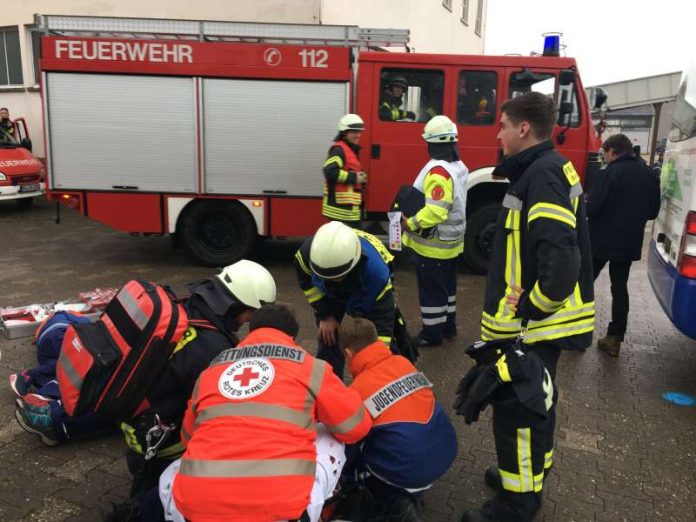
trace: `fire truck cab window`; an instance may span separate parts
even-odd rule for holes
[[[434,116],[442,114],[443,98],[444,72],[440,71],[405,69],[383,69],[381,76],[381,84],[378,110],[380,120],[395,122],[426,122]]]
[[[557,105],[560,110],[562,102],[571,102],[573,105],[572,113],[563,115],[559,112],[558,125],[563,126],[578,127],[580,124],[580,115],[578,101],[577,91],[575,83],[571,83],[566,85],[560,85],[558,89],[558,95],[556,91],[557,78],[554,74],[548,73],[539,73],[531,71],[527,70],[512,74],[510,84],[510,98],[514,98],[522,94],[529,92],[538,92],[553,97],[557,96]]]
[[[457,88],[457,123],[467,125],[490,125],[494,123],[496,116],[497,86],[497,73],[490,71],[463,71],[459,73]]]

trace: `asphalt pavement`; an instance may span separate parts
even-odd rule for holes
[[[536,521],[696,521],[696,408],[672,404],[662,397],[667,391],[696,395],[696,343],[680,334],[664,315],[650,289],[643,261],[634,265],[630,281],[631,309],[627,338],[619,358],[612,360],[593,346],[583,353],[563,353],[556,382],[559,389],[556,462],[545,485],[543,508]],[[185,283],[212,274],[211,269],[195,265],[182,251],[173,251],[168,237],[130,237],[64,209],[60,226],[55,224],[55,206],[40,200],[34,208],[23,212],[10,203],[0,204],[0,307],[73,299],[80,291],[117,286],[134,277],[163,282],[183,292]],[[123,456],[124,443],[116,436],[48,448],[36,436],[23,432],[14,419],[14,396],[7,383],[8,374],[33,366],[37,360],[31,338],[8,340],[0,336],[0,521],[99,521],[99,505],[127,496],[129,477]],[[478,423],[467,427],[460,418],[453,418],[459,438],[458,458],[450,470],[425,496],[427,521],[456,521],[464,510],[477,506],[493,494],[483,483],[483,470],[496,461],[490,423],[490,411],[485,411]],[[461,270],[458,281],[457,304],[459,338],[440,347],[423,350],[419,366],[433,382],[438,397],[449,411],[458,379],[472,366],[462,350],[477,337],[485,279]],[[257,258],[272,272],[278,284],[278,300],[293,305],[301,323],[299,341],[312,352],[316,349],[316,335],[311,312],[295,282],[291,261],[298,241],[268,241]],[[396,268],[398,301],[412,332],[416,333],[419,321],[415,272],[408,258],[399,258]],[[604,272],[596,282],[597,332],[604,334],[610,311],[609,278]]]

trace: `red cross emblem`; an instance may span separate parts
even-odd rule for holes
[[[246,366],[241,373],[234,375],[233,380],[238,381],[242,387],[248,387],[251,381],[260,377],[260,374],[255,372],[250,368]]]

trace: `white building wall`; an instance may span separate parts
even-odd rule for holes
[[[482,13],[481,36],[475,34],[478,0],[451,0],[451,11],[442,4],[449,3],[439,0],[321,0],[321,20],[323,24],[355,25],[367,27],[385,27],[397,29],[410,28],[410,46],[413,51],[421,53],[472,54],[483,54],[486,20],[487,0],[482,1]],[[462,22],[462,6],[468,3],[468,26]]]
[[[411,29],[411,47],[417,52],[472,54],[482,54],[486,22],[485,13],[488,0],[483,0],[481,36],[475,34],[478,0],[469,0],[468,26],[461,22],[463,0],[451,0],[452,10],[445,9],[441,0],[303,0],[257,0],[250,2],[239,0],[198,0],[194,2],[187,0],[14,0],[4,3],[0,13],[0,29],[13,29],[19,26],[24,85],[0,86],[0,106],[8,106],[13,117],[24,116],[27,120],[36,155],[43,158],[44,152],[40,94],[34,80],[34,64],[30,31],[36,14],[141,17],[248,21],[284,23],[315,23],[385,28]]]

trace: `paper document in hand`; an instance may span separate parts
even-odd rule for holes
[[[401,230],[401,218],[402,214],[399,210],[395,212],[388,212],[389,226],[389,249],[396,251],[402,251]]]

